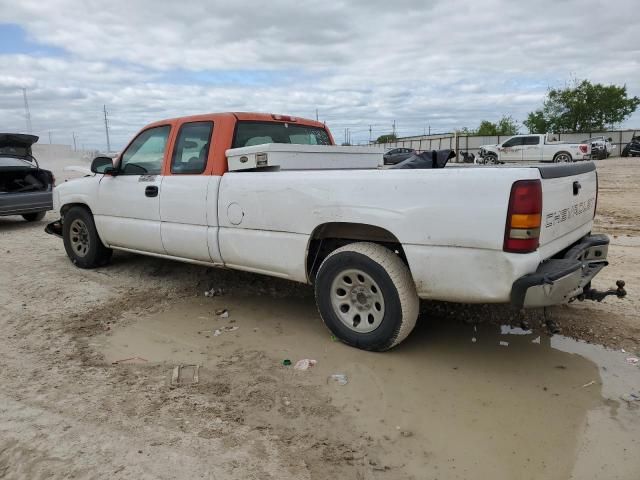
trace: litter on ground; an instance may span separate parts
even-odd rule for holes
[[[302,359],[298,361],[297,361],[295,365],[294,364],[294,369],[299,370],[306,370],[315,365],[316,365],[317,361],[312,359]]]
[[[348,381],[347,375],[343,374],[333,374],[328,377],[328,382],[331,381],[339,385],[345,385],[349,382]]]

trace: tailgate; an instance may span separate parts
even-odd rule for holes
[[[544,166],[538,167],[541,175],[543,208],[540,242],[541,246],[548,244],[568,234],[593,221],[595,210],[597,190],[597,176],[595,164],[591,162],[574,163]]]

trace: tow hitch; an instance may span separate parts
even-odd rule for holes
[[[58,220],[53,222],[49,224],[45,227],[45,232],[52,235],[62,238],[62,220],[60,219]]]
[[[589,284],[584,288],[583,293],[576,298],[581,301],[588,300],[592,300],[600,302],[610,295],[614,295],[620,298],[625,297],[627,293],[624,288],[626,283],[622,280],[618,280],[616,283],[617,289],[611,289],[604,291],[598,291],[597,289],[591,288]]]

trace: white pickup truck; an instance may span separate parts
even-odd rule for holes
[[[590,145],[586,143],[567,143],[554,141],[553,137],[549,138],[549,134],[529,134],[512,136],[501,144],[481,146],[479,154],[482,163],[530,162],[553,162],[558,163],[571,162],[579,160],[585,160],[590,158]]]
[[[595,296],[589,282],[607,263],[608,237],[591,234],[597,199],[597,174],[593,163],[534,166],[456,166],[419,170],[382,168],[382,152],[371,168],[345,168],[333,161],[333,139],[323,123],[280,115],[223,113],[164,120],[145,127],[115,160],[98,156],[91,165],[93,175],[63,183],[54,189],[54,205],[62,218],[48,225],[45,231],[62,237],[69,259],[81,269],[107,265],[114,249],[194,263],[243,270],[313,284],[321,317],[332,332],[345,343],[368,350],[386,350],[400,343],[412,331],[418,315],[419,299],[484,303],[511,303],[517,308],[547,306]],[[278,168],[277,144],[284,144],[290,167]],[[297,146],[315,151],[313,159],[304,153],[291,157]],[[322,151],[329,167],[310,169],[308,162],[322,162]]]

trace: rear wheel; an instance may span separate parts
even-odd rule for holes
[[[555,163],[563,163],[572,162],[573,160],[570,153],[566,152],[560,152],[555,155],[555,156],[553,160]]]
[[[112,250],[104,246],[99,237],[96,230],[92,215],[86,208],[80,207],[73,207],[64,215],[63,232],[63,239],[66,252],[73,263],[80,268],[93,268],[107,264],[112,256]]]
[[[40,221],[45,217],[46,213],[46,212],[42,211],[44,212],[38,212],[26,214],[23,214],[22,217],[28,222],[33,222]]]
[[[414,283],[409,270],[397,254],[380,245],[362,242],[347,245],[332,252],[324,261],[318,270],[315,287],[317,305],[324,322],[334,335],[345,343],[365,350],[380,351],[388,350],[403,341],[414,328],[418,314],[419,302]]]

